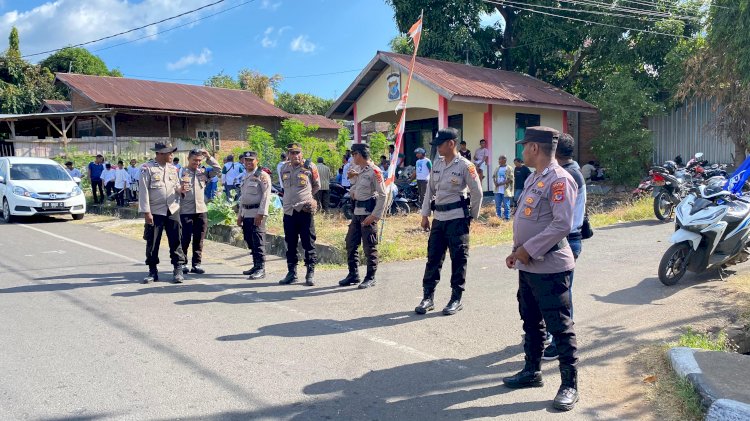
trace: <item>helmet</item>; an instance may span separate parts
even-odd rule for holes
[[[665,168],[669,171],[670,174],[674,174],[677,168],[677,164],[673,161],[669,160],[671,161],[666,161],[663,166]]]
[[[425,149],[424,149],[420,147],[421,148],[416,148],[414,151],[414,153],[419,153],[424,155],[426,153]]]
[[[724,186],[726,183],[726,179],[721,176],[716,176],[709,178],[706,182],[703,192],[704,196],[710,196],[718,193],[724,190]]]

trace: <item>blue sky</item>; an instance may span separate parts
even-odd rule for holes
[[[86,47],[98,54],[111,68],[118,68],[128,77],[198,84],[221,71],[234,76],[240,68],[251,68],[266,74],[280,74],[286,77],[280,89],[292,92],[306,92],[329,98],[341,94],[378,50],[388,50],[388,41],[398,34],[392,10],[383,0],[256,0],[246,5],[170,32],[117,47],[113,45],[149,35],[237,5],[248,0],[226,0],[220,4],[177,20]],[[19,28],[22,54],[29,54],[91,40],[160,20],[217,1],[211,0],[0,0],[0,37],[3,50],[11,25]],[[334,75],[299,77],[350,70],[358,70]],[[37,62],[45,56],[35,56],[28,59]]]

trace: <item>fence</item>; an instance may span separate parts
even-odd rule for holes
[[[68,139],[68,150],[81,154],[94,155],[101,154],[107,158],[137,158],[150,157],[154,154],[151,150],[156,142],[163,143],[170,142],[178,148],[176,155],[184,155],[190,150],[196,147],[195,144],[178,139],[171,139],[167,137],[118,137],[116,142],[110,137],[85,137]],[[28,137],[18,136],[12,141],[16,156],[52,158],[60,156],[66,152],[62,138],[53,138],[39,139],[35,137]],[[117,156],[113,153],[116,145]]]
[[[654,148],[653,158],[655,163],[660,163],[680,155],[687,161],[693,155],[698,152],[704,152],[704,158],[713,163],[733,164],[734,147],[731,141],[721,134],[716,132],[713,127],[717,112],[714,103],[710,101],[696,99],[688,101],[685,105],[673,111],[667,115],[652,117],[648,119],[648,126],[652,133]]]

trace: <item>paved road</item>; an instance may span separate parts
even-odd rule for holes
[[[724,312],[720,282],[690,277],[671,289],[660,285],[654,273],[672,226],[648,222],[598,230],[594,238],[586,241],[575,279],[576,320],[582,354],[581,377],[582,402],[574,411],[560,415],[550,405],[560,381],[555,363],[544,363],[545,388],[511,391],[503,387],[499,378],[522,367],[521,328],[515,297],[516,273],[503,267],[508,247],[473,249],[464,311],[450,318],[434,313],[418,318],[411,310],[420,301],[423,260],[382,265],[377,288],[364,291],[333,286],[344,271],[320,271],[317,287],[279,286],[283,265],[277,263],[267,281],[251,282],[238,275],[237,256],[206,264],[209,274],[181,285],[137,283],[144,274],[142,242],[100,232],[95,226],[49,221],[0,226],[0,341],[3,345],[0,354],[0,419],[60,420],[131,419],[457,420],[498,418],[513,420],[647,419],[651,415],[643,400],[642,373],[630,359],[642,345],[675,338],[682,326],[720,323]],[[449,299],[449,284],[444,280],[435,297],[441,307]]]

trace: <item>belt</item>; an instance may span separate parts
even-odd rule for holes
[[[243,204],[242,207],[245,209],[255,209],[259,208],[259,204],[255,204],[247,205]]]
[[[549,253],[563,249],[569,246],[569,244],[567,238],[563,238],[560,242],[554,245],[547,253]]]
[[[461,200],[456,202],[445,204],[436,204],[435,203],[434,210],[443,212],[445,211],[449,211],[455,209],[463,208],[466,206],[464,200]]]
[[[358,208],[364,208],[369,209],[372,205],[373,209],[376,202],[374,198],[373,198],[366,200],[362,201],[356,200],[355,203],[355,207]]]

